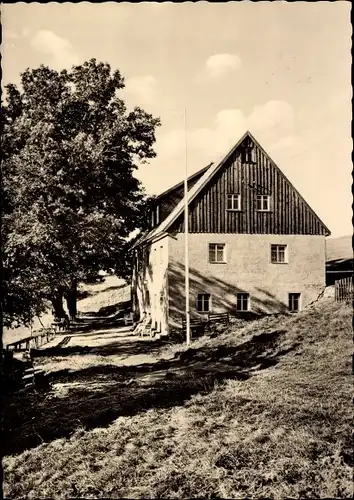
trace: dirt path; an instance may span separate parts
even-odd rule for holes
[[[278,348],[285,331],[271,331],[254,336],[238,345],[212,345],[201,350],[193,348],[169,357],[161,358],[161,351],[168,341],[135,337],[127,328],[112,328],[88,333],[71,335],[65,346],[38,350],[34,363],[47,372],[52,387],[48,390],[29,393],[21,396],[13,395],[7,402],[5,429],[3,446],[5,454],[17,453],[61,437],[68,437],[80,426],[86,429],[107,426],[120,416],[131,416],[155,408],[169,408],[182,405],[194,394],[209,392],[217,382],[228,379],[246,380],[256,372],[274,365],[285,351]]]
[[[92,360],[92,365],[103,364],[113,364],[117,366],[130,366],[157,362],[160,358],[156,356],[156,351],[160,349],[162,342],[148,337],[134,336],[131,327],[104,327],[87,332],[59,334],[49,343],[44,345],[35,355],[38,365],[46,365],[46,371],[57,371],[56,363],[60,357],[61,365],[62,370],[65,363],[67,370],[80,368],[77,364],[77,356],[81,357],[84,365],[87,367],[85,361]],[[76,366],[71,366],[74,359]],[[55,358],[54,363],[51,358]]]
[[[81,292],[86,292],[88,296],[78,301],[78,312],[85,312],[91,311],[97,313],[101,307],[106,307],[122,301],[123,302],[130,299],[130,287],[124,286],[125,281],[114,276],[106,275],[102,283],[90,284],[81,284],[80,287]],[[21,327],[9,329],[4,327],[3,336],[3,344],[6,345],[11,342],[15,342],[24,338],[31,336],[31,328],[22,326]],[[35,318],[32,327],[33,332],[39,330],[43,327],[50,327],[53,320],[52,312],[50,307],[47,312],[39,318]],[[95,320],[98,317],[94,316]]]

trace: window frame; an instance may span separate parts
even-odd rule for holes
[[[288,295],[288,307],[289,311],[293,313],[300,312],[301,310],[301,304],[302,294],[299,292],[289,292]],[[298,309],[292,309],[294,308],[290,307],[291,303],[291,299],[293,299],[293,301],[296,297]]]
[[[204,293],[197,293],[196,298],[195,304],[196,306],[196,312],[204,314],[211,313],[212,309],[212,296],[210,293],[206,293],[202,292]],[[208,310],[204,310],[204,309],[206,302],[208,305]],[[202,304],[202,310],[201,311],[198,307],[199,304]],[[204,300],[206,295],[208,298],[207,302]],[[200,300],[199,297],[204,297]]]
[[[213,242],[209,242],[208,245],[208,262],[211,264],[223,264],[227,263],[226,254],[226,243],[222,243],[218,242],[218,243]],[[214,254],[214,258],[216,257],[217,259],[218,250],[218,246],[223,247],[223,260],[212,260],[210,259],[211,247],[212,245],[215,246]]]
[[[239,193],[227,193],[226,202],[226,210],[229,211],[241,211],[241,199],[242,201],[241,194]],[[236,196],[238,208],[235,208],[234,204],[235,198]],[[229,201],[231,198],[231,209],[229,206]]]
[[[236,312],[247,312],[251,310],[250,303],[250,294],[246,292],[238,292],[236,295]],[[244,297],[240,298],[242,305],[242,309],[240,309],[238,308],[239,296],[246,296],[247,305],[247,309],[244,309],[243,307],[244,301]]]
[[[289,262],[288,253],[288,246],[287,244],[279,243],[271,243],[270,246],[270,263],[273,264],[281,264],[281,265],[290,263]],[[278,247],[284,247],[284,261],[279,261],[278,258],[279,254],[278,251]],[[273,260],[273,247],[277,247],[277,261]]]
[[[242,148],[241,155],[241,163],[244,164],[254,164],[255,162],[255,156],[254,147],[248,146],[246,146]]]
[[[151,228],[153,228],[160,224],[160,212],[159,205],[158,205],[155,207],[150,209],[150,222]]]
[[[271,195],[260,194],[256,194],[256,211],[259,212],[270,212],[271,210]],[[265,209],[264,206],[264,202],[263,204],[265,197],[267,200],[267,204],[268,208]],[[258,201],[261,200],[261,208],[258,208]]]

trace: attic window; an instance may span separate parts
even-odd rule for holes
[[[245,146],[242,150],[241,155],[241,159],[242,163],[254,163],[254,152],[253,147],[247,146]]]
[[[227,197],[227,210],[232,211],[240,211],[241,209],[241,195],[239,194],[228,194]]]
[[[269,195],[265,195],[259,194],[261,195],[257,195],[256,200],[256,210],[259,211],[269,211],[270,209],[270,197]]]

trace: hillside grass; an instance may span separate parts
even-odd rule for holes
[[[78,311],[84,313],[93,312],[97,313],[100,309],[116,305],[121,302],[129,301],[131,298],[131,289],[130,285],[126,285],[125,281],[115,276],[106,275],[102,283],[92,284],[80,284],[80,291],[88,294],[88,296],[78,301]]]
[[[125,285],[125,281],[113,275],[106,275],[102,283],[96,283],[92,284],[82,283],[79,286],[80,293],[86,293],[86,297],[78,301],[77,305],[79,313],[85,313],[92,312],[97,313],[100,309],[116,305],[116,304],[130,300],[131,294],[131,290],[129,285]],[[31,330],[29,327],[21,326],[17,328],[4,328],[2,340],[4,346],[10,343],[15,342],[27,337],[31,337]],[[43,327],[50,327],[53,320],[53,316],[50,311],[52,307],[48,303],[48,312],[42,315],[40,319],[34,318],[32,329],[32,334]]]
[[[346,236],[338,237],[336,238],[330,237],[326,239],[326,261],[353,259],[353,253],[352,236],[348,235]]]
[[[203,339],[193,344],[192,349],[172,347],[176,359],[184,360],[180,367],[185,370],[185,378],[164,378],[165,392],[172,402],[176,392],[195,386],[199,390],[179,404],[137,411],[133,416],[119,416],[108,426],[87,430],[85,425],[79,425],[69,438],[56,439],[19,454],[4,458],[4,493],[7,498],[189,498],[195,497],[213,498],[346,498],[352,495],[351,408],[352,388],[350,372],[352,347],[351,308],[327,298],[298,314],[262,319],[238,329],[234,327],[212,339]],[[205,383],[192,361],[197,359],[207,369],[211,370],[217,362],[237,368],[239,377],[234,378],[226,373],[224,378],[205,377]],[[105,404],[98,391],[89,396],[97,399],[99,405]],[[112,398],[108,400],[111,407],[119,403]],[[70,398],[66,403],[66,411],[70,411]],[[156,381],[160,390],[163,383]]]

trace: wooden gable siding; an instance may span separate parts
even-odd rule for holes
[[[240,149],[236,150],[227,162],[190,204],[189,217],[189,231],[193,233],[203,232],[218,233],[275,234],[299,234],[322,235],[327,234],[327,230],[315,214],[302,199],[275,165],[256,144],[253,153],[254,164],[242,163]],[[271,198],[270,212],[256,212],[256,194],[269,194]],[[241,212],[227,211],[227,193],[241,194]],[[171,227],[171,231],[184,232],[184,215],[182,214]]]
[[[156,203],[159,207],[159,223],[161,223],[171,212],[178,204],[182,199],[184,195],[184,185],[182,184],[174,189],[156,199]],[[190,180],[188,182],[188,190],[190,190],[200,178],[204,174],[204,169],[200,174],[196,175]]]

